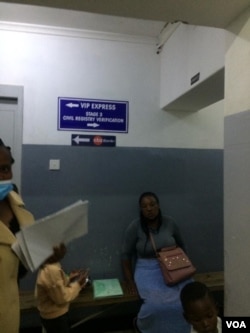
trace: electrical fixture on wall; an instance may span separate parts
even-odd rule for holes
[[[49,162],[49,170],[60,170],[60,159],[50,159]]]

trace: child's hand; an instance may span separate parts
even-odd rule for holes
[[[69,283],[73,282],[78,280],[80,276],[80,270],[76,270],[72,271],[69,275]]]
[[[89,270],[88,269],[86,270],[81,270],[80,276],[79,277],[78,282],[82,288],[85,287],[88,281]]]
[[[81,287],[84,287],[88,281],[88,275],[89,271],[88,269],[86,270],[81,269],[79,270],[75,270],[70,273],[69,278],[69,283],[76,282],[78,282],[79,283]]]

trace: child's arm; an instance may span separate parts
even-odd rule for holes
[[[64,272],[59,265],[52,264],[44,266],[40,273],[39,284],[45,289],[52,301],[57,304],[61,304],[70,302],[77,297],[82,287],[82,285],[78,281],[71,283],[67,283],[69,282],[68,278]]]
[[[69,284],[76,281],[83,287],[87,284],[88,281],[89,269],[79,269],[81,270],[72,271],[69,276]]]

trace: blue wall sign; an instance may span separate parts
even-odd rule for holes
[[[71,137],[71,142],[72,146],[90,146],[103,147],[103,146],[107,147],[112,147],[116,146],[116,137],[114,136],[98,135],[100,134],[94,135],[86,135],[72,134]]]
[[[73,130],[80,131],[78,130],[87,131],[113,132],[128,133],[128,115],[129,103],[126,101],[100,100],[72,98],[68,98],[58,97],[58,130]]]

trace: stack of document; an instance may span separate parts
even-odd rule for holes
[[[119,281],[117,278],[112,278],[114,279],[105,279],[93,280],[93,284],[94,298],[113,297],[117,296],[121,296],[123,295],[123,291]]]
[[[27,269],[34,271],[50,256],[53,254],[53,247],[58,245],[61,243],[67,244],[71,241],[88,233],[88,201],[79,200],[75,203],[55,213],[38,220],[33,224],[20,230],[16,235],[17,242],[12,245],[12,248]]]

